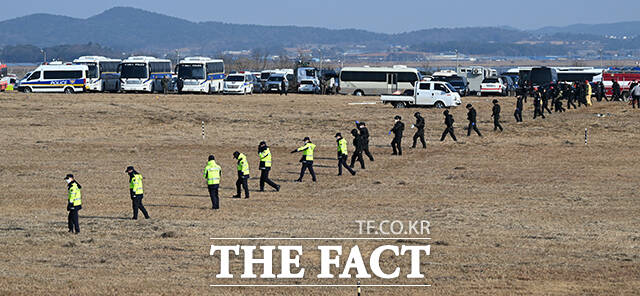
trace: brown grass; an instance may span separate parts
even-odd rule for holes
[[[351,102],[378,101],[377,97],[278,95],[239,96],[82,94],[76,95],[0,94],[0,193],[0,249],[0,294],[98,294],[331,295],[354,295],[351,288],[211,288],[218,260],[209,256],[210,237],[232,236],[329,237],[358,236],[356,220],[427,220],[431,221],[432,253],[424,267],[430,288],[366,288],[364,295],[560,294],[629,295],[640,293],[638,175],[639,113],[622,103],[597,103],[592,107],[533,121],[530,110],[525,111],[525,124],[515,124],[512,118],[513,98],[502,99],[505,133],[490,132],[490,98],[463,98],[477,106],[483,138],[464,136],[465,108],[453,109],[459,142],[437,142],[443,127],[440,109],[420,109],[427,121],[428,150],[406,150],[404,157],[391,157],[388,132],[394,115],[401,114],[409,127],[414,109],[395,110],[383,105],[347,105]],[[354,120],[366,120],[372,135],[372,149],[377,159],[355,177],[337,177],[334,132],[348,135]],[[251,200],[233,200],[235,176],[233,150],[247,153],[252,171],[251,189],[258,189],[256,145],[263,139],[271,145],[274,158],[273,179],[282,184],[282,192],[252,193]],[[66,233],[65,186],[62,177],[72,172],[83,186],[82,234],[75,236]],[[127,180],[123,169],[134,164],[145,177],[145,203],[153,219],[132,222]],[[317,144],[318,183],[293,184],[299,170],[298,155],[288,154],[307,135]],[[220,212],[212,212],[201,172],[209,153],[215,153],[224,171]],[[318,258],[303,256],[303,263],[312,273]],[[206,121],[207,135],[204,144],[200,134],[201,121]],[[583,142],[584,129],[588,127],[591,135],[588,147]],[[408,149],[412,130],[406,130],[404,147]],[[377,242],[364,242],[361,248],[373,248]],[[401,278],[396,283],[417,283]],[[303,283],[328,283],[308,279]],[[600,118],[594,113],[611,114]]]

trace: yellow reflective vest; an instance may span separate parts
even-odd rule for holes
[[[206,180],[208,185],[213,185],[220,184],[221,168],[220,166],[216,164],[215,160],[210,160],[207,164],[204,170],[204,174],[203,175]]]
[[[143,178],[141,174],[137,173],[132,176],[130,183],[130,189],[132,189],[134,193],[134,194],[138,195],[143,194],[143,185],[142,180]]]
[[[74,206],[78,206],[82,204],[81,199],[81,190],[76,182],[73,182],[68,188],[68,202]]]
[[[249,165],[245,155],[242,153],[240,153],[240,155],[238,157],[237,169],[238,171],[243,173],[243,175],[249,175]]]
[[[261,152],[258,153],[258,154],[260,158],[260,162],[264,163],[264,167],[268,168],[271,167],[272,157],[269,148],[267,148]]]
[[[302,146],[297,149],[297,151],[302,151],[306,161],[313,161],[314,150],[316,146],[316,145],[310,142]]]
[[[339,155],[348,155],[347,148],[347,141],[343,138],[341,138],[341,139],[337,141],[337,151]]]

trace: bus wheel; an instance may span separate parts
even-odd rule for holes
[[[354,93],[355,96],[362,96],[364,95],[363,91],[359,90],[356,90]]]
[[[74,92],[73,88],[69,87],[67,87],[64,89],[64,93],[67,94],[73,94]]]

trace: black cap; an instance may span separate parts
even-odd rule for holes
[[[414,115],[415,116],[421,115],[421,113],[419,112],[415,112]]]
[[[342,137],[341,133],[337,132],[339,133],[336,133],[334,137]]]
[[[65,178],[64,177],[65,180],[70,178],[74,178],[73,174],[67,174]]]
[[[394,119],[399,120],[401,120],[401,116],[397,115],[394,117]]]
[[[445,115],[449,114],[449,110],[444,110],[443,113]]]
[[[466,108],[468,108],[472,107],[472,104],[468,104],[467,103]]]
[[[240,153],[237,151],[236,150],[233,154],[234,159],[237,159],[239,157]]]
[[[214,155],[209,155],[208,159],[209,161],[214,160],[215,160],[215,159]]]
[[[260,146],[265,145],[266,145],[266,142],[265,141],[261,141],[259,144]]]
[[[360,126],[365,125],[367,124],[363,121],[364,122],[359,122],[359,124]]]
[[[356,129],[352,129],[351,132],[351,134],[356,135],[358,132],[358,130]]]
[[[305,141],[310,141],[310,138],[308,137],[306,137],[302,140]]]
[[[499,100],[495,99],[492,101],[494,104],[498,103],[498,101]]]
[[[126,172],[135,170],[134,169],[134,167],[132,166],[128,166],[125,171]]]

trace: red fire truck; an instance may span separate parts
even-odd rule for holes
[[[636,81],[640,82],[640,67],[636,67],[632,68],[610,68],[603,71],[602,78],[603,83],[605,87],[607,97],[613,95],[612,88],[613,80],[616,80],[620,86],[622,95],[625,98],[629,97],[630,91],[629,87],[632,82]]]

